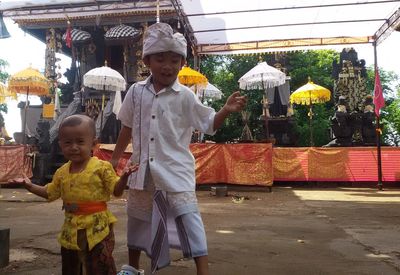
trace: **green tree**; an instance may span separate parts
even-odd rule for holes
[[[261,56],[256,55],[236,56],[207,56],[202,59],[200,71],[207,76],[210,82],[218,87],[223,91],[224,95],[221,100],[213,102],[211,106],[218,110],[221,108],[229,95],[233,92],[239,89],[238,82],[239,78],[252,68],[257,65],[260,59],[267,60],[272,56],[267,55]],[[291,77],[291,89],[294,90],[306,83],[309,76],[315,82],[331,90],[333,86],[333,81],[331,77],[333,60],[339,58],[339,53],[333,51],[322,50],[318,51],[296,52],[287,54],[289,74]],[[314,107],[313,127],[315,144],[320,145],[326,144],[329,140],[329,117],[333,104],[330,103]],[[253,90],[249,91],[242,91],[248,98],[248,103],[246,108],[251,114],[249,125],[254,136],[258,139],[263,139],[263,121],[259,120],[262,110],[261,102],[263,93],[261,90]],[[227,119],[225,123],[215,136],[206,138],[219,142],[230,141],[240,137],[244,126],[240,114],[233,114]],[[304,106],[296,106],[296,118],[298,122],[299,144],[304,145],[309,145],[309,132],[308,109]]]
[[[339,53],[332,50],[318,50],[314,51],[311,51],[288,53],[288,64],[289,74],[291,78],[290,84],[293,91],[307,83],[309,78],[315,83],[328,89],[333,92],[332,65],[333,61],[339,59]],[[327,144],[330,140],[330,122],[329,117],[333,115],[333,98],[331,101],[324,104],[317,104],[313,106],[313,115],[311,124],[313,135],[313,142],[315,146],[321,146]],[[294,105],[297,130],[299,136],[298,145],[301,146],[308,146],[311,144],[310,139],[309,106]]]
[[[385,101],[385,107],[382,108],[381,113],[380,119],[382,132],[382,144],[400,146],[400,113],[399,109],[400,105],[400,78],[395,72],[391,71],[386,71],[382,69],[379,69],[380,79],[384,97]],[[373,66],[367,67],[367,89],[370,91],[372,96],[374,92],[375,74]]]
[[[238,79],[257,64],[258,60],[258,56],[206,56],[202,61],[201,71],[208,77],[210,83],[214,84],[223,91],[223,96],[221,100],[212,102],[212,107],[218,110],[222,107],[228,97],[234,92],[239,90]],[[241,116],[238,112],[228,117],[225,123],[217,133],[215,136],[206,138],[219,142],[231,141],[240,138],[244,125]],[[245,109],[251,113],[249,126],[254,136],[259,136],[262,131],[262,122],[258,119],[262,112],[262,110],[260,102],[262,98],[262,91],[255,90],[253,91],[242,91],[248,98],[248,103]]]
[[[334,60],[338,61],[341,53],[331,50],[319,50],[315,51],[296,52],[288,53],[286,66],[291,77],[290,84],[292,91],[307,83],[309,76],[314,83],[333,91],[332,64]],[[217,111],[222,107],[229,95],[239,89],[238,79],[259,62],[260,56],[254,55],[244,56],[210,56],[202,57],[200,70],[207,76],[210,82],[218,87],[223,93],[223,99],[210,103]],[[393,72],[380,70],[381,81],[386,102],[386,106],[382,111],[381,119],[383,126],[383,139],[386,144],[400,145],[400,93],[399,77]],[[324,104],[317,104],[313,106],[313,118],[312,122],[313,136],[315,146],[321,146],[327,144],[330,140],[330,117],[334,115],[334,103],[332,98],[331,101]],[[262,91],[241,91],[248,96],[248,104],[246,108],[251,114],[249,126],[253,133],[258,139],[262,139],[263,123],[259,120],[262,110],[260,102],[262,98]],[[240,137],[244,125],[240,114],[232,114],[215,136],[206,138],[219,142],[231,141]],[[310,146],[309,112],[308,106],[295,105],[296,130],[299,137],[297,144],[301,146]],[[374,81],[374,70],[370,66],[367,70],[367,88],[373,95]],[[263,55],[262,60],[269,60],[270,55]]]
[[[6,71],[6,67],[8,66],[8,62],[4,60],[0,59],[0,82],[5,83],[8,78],[9,78],[9,74]],[[6,113],[8,112],[7,105],[5,104],[0,104],[0,120],[3,121],[4,121],[4,119],[2,113]]]

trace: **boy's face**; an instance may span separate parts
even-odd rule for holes
[[[144,58],[144,62],[150,69],[152,73],[153,80],[153,84],[157,90],[157,87],[161,89],[170,86],[175,81],[180,70],[185,62],[184,58],[180,55],[176,53],[168,51],[170,52],[165,52],[154,54],[149,55]]]
[[[83,122],[76,126],[65,126],[60,129],[59,136],[59,144],[63,153],[65,158],[75,163],[83,163],[91,157],[91,152],[93,147],[96,143],[96,140],[88,123]]]

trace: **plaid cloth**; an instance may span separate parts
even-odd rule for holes
[[[80,42],[86,42],[90,40],[91,38],[91,34],[85,31],[77,29],[72,29],[71,33],[72,41],[73,43]],[[66,37],[67,33],[64,33],[62,37],[63,41],[66,41]]]
[[[138,37],[141,33],[141,31],[133,27],[126,25],[122,24],[109,29],[105,34],[105,39],[113,39],[130,38],[134,38]]]

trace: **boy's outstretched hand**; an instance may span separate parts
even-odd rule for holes
[[[247,102],[247,97],[245,96],[241,96],[239,91],[237,91],[228,97],[228,98],[225,104],[215,116],[214,121],[213,129],[215,130],[221,127],[222,124],[224,120],[230,113],[234,112],[238,112],[242,110],[245,106]]]
[[[223,108],[227,111],[230,112],[238,112],[242,110],[245,106],[247,102],[247,97],[245,96],[241,96],[239,91],[237,91],[228,97],[228,98]]]

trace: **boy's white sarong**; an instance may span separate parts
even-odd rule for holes
[[[131,249],[143,250],[151,259],[152,264],[151,268],[153,273],[158,269],[166,266],[170,264],[169,248],[181,249],[184,257],[189,258],[203,256],[207,255],[207,249],[206,238],[204,228],[200,214],[198,210],[195,192],[187,192],[173,193],[156,190],[146,191],[130,189],[129,191],[127,211],[128,213],[128,247]]]

